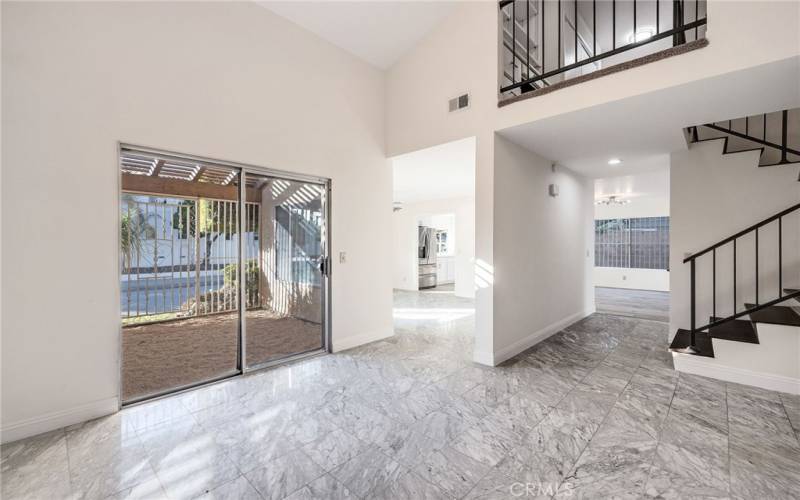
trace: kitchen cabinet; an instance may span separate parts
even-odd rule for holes
[[[439,285],[443,284],[454,283],[455,279],[455,256],[437,256],[437,280]]]

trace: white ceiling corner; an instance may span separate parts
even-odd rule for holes
[[[279,1],[257,0],[258,4],[287,19],[380,69],[387,69],[416,44],[454,9],[458,2],[445,0],[431,1]]]

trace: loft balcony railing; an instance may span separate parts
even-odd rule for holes
[[[555,85],[580,76],[705,38],[706,24],[706,0],[501,0],[499,4],[501,29],[502,75],[500,90],[501,100]]]

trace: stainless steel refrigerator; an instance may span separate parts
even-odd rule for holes
[[[419,264],[419,279],[418,288],[422,289],[437,287],[436,243],[436,229],[423,226],[419,226],[418,230],[419,240],[418,254]]]

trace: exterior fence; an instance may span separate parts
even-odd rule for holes
[[[124,323],[138,323],[234,311],[238,309],[238,293],[239,229],[238,201],[124,194],[121,206],[121,312]],[[247,307],[257,307],[261,301],[259,282],[260,271],[259,204],[247,202],[245,206],[246,232],[244,240],[247,265]]]

